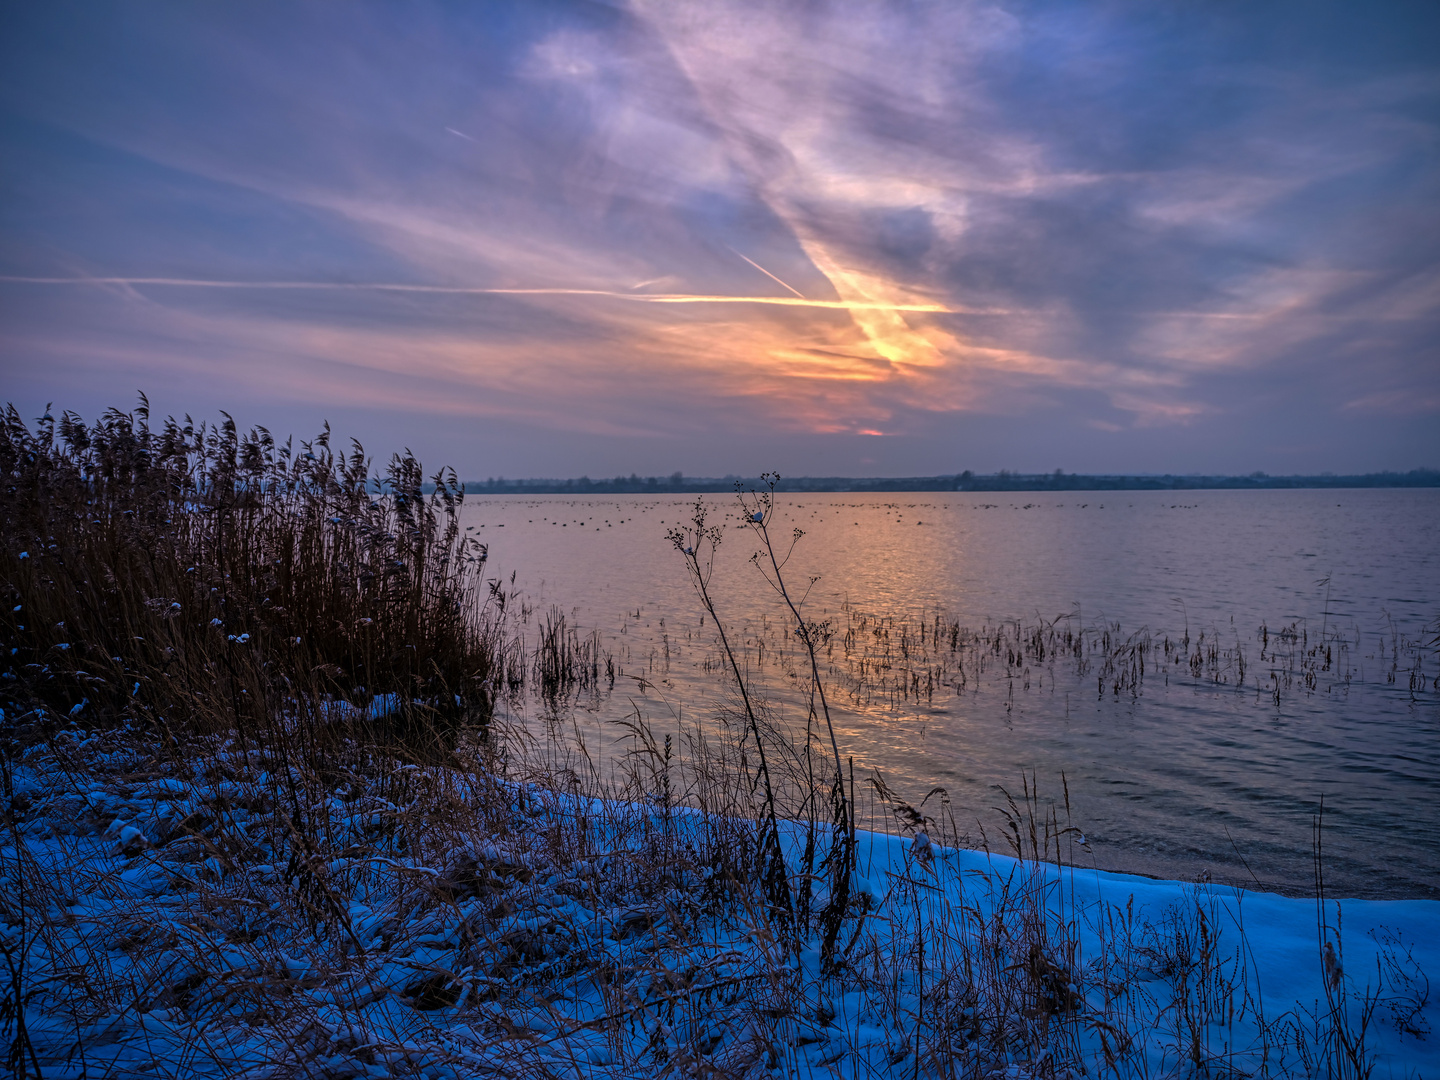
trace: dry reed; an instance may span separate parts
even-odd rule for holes
[[[610,762],[561,718],[537,735],[496,718],[491,705],[531,675],[550,698],[616,678],[600,651],[551,613],[532,654],[506,636],[507,591],[479,576],[484,554],[455,525],[461,491],[443,475],[425,496],[418,464],[400,457],[377,479],[362,454],[332,455],[325,437],[292,452],[257,432],[169,423],[152,433],[143,412],[31,431],[10,411],[1,448],[4,564],[17,609],[4,627],[12,656],[4,684],[3,948],[10,980],[0,1013],[15,1074],[321,1076],[850,1076],[1297,1075],[1333,1067],[1363,1077],[1374,1055],[1363,1037],[1383,1004],[1397,1029],[1421,1036],[1429,988],[1398,940],[1385,951],[1384,994],[1341,970],[1340,934],[1321,898],[1318,948],[1337,950],[1325,1008],[1266,1016],[1243,923],[1243,896],[1199,885],[1162,913],[1082,899],[1074,870],[1084,837],[1028,780],[1006,806],[1011,859],[965,862],[943,791],[913,807],[876,777],[868,787],[903,830],[904,843],[854,833],[856,788],[827,724],[823,665],[835,636],[792,602],[764,527],[772,504],[743,501],[812,674],[813,704],[804,738],[791,737],[732,652],[732,704],[701,723],[666,730],[637,710],[624,726],[629,752]],[[1103,636],[1093,644],[1051,624],[975,638],[970,664],[1052,654],[1138,667],[1148,650]],[[959,628],[924,624],[913,634],[860,619],[856,660],[961,648]],[[725,627],[707,583],[713,539],[700,507],[690,530],[674,534],[710,619]]]

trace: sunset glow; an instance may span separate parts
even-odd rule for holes
[[[969,467],[1301,471],[1410,468],[1440,459],[1440,284],[1435,64],[1417,46],[1434,14],[1400,7],[1384,17],[1303,5],[1204,13],[985,4],[804,6],[638,2],[622,6],[488,5],[465,10],[354,5],[345,16],[281,7],[34,7],[7,13],[0,104],[5,196],[0,218],[0,354],[9,398],[31,411],[52,400],[91,413],[149,391],[159,411],[233,409],[245,420],[307,433],[325,419],[374,442],[402,442],[471,474],[556,475],[595,471],[939,473]]]

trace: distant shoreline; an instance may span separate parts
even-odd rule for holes
[[[774,485],[777,492],[925,492],[948,491],[977,492],[1035,491],[1042,492],[1091,491],[1323,489],[1390,488],[1440,488],[1440,469],[1416,469],[1405,473],[1387,472],[1348,475],[1308,475],[1272,476],[1262,473],[1239,476],[1211,475],[1092,475],[1057,472],[1040,474],[1000,472],[986,475],[969,472],[925,477],[877,478],[823,477],[782,478]],[[675,473],[665,477],[637,477],[511,480],[502,478],[465,482],[465,490],[472,495],[519,494],[559,494],[582,495],[729,493],[739,487],[746,490],[763,486],[759,477],[698,478]]]

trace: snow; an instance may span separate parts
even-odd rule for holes
[[[1359,1033],[1376,1077],[1435,1076],[1437,1008],[1421,973],[1440,971],[1440,902],[1315,900],[1054,866],[941,846],[930,836],[859,835],[853,895],[868,896],[866,915],[845,922],[852,968],[822,979],[819,934],[791,954],[763,910],[723,899],[729,886],[682,856],[702,851],[709,822],[697,813],[568,796],[505,780],[465,781],[436,769],[408,768],[402,776],[456,814],[433,845],[395,841],[407,808],[373,793],[319,798],[303,812],[313,835],[298,848],[288,836],[290,810],[272,805],[285,771],[251,769],[231,750],[163,777],[127,780],[125,752],[91,745],[92,760],[112,766],[86,775],[36,752],[13,771],[17,829],[0,855],[7,951],[25,950],[28,1032],[45,1077],[496,1076],[933,1076],[972,1072],[1001,1078],[1105,1071],[1121,1040],[1135,1044],[1117,1073],[1323,1075],[1338,1068],[1323,1055]],[[1004,1050],[946,1057],[994,995],[1033,993],[1045,985],[1057,1002]],[[463,793],[499,793],[514,811],[504,830],[464,834]],[[583,820],[593,823],[590,851],[556,849],[554,827]],[[784,837],[796,866],[803,837],[797,825]]]

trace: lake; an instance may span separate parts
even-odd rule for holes
[[[1099,867],[1185,880],[1201,877],[1299,894],[1312,888],[1312,825],[1323,795],[1327,889],[1338,896],[1440,898],[1440,703],[1435,636],[1440,630],[1440,490],[777,494],[771,535],[788,543],[793,527],[804,530],[784,571],[791,588],[807,593],[805,617],[830,623],[825,676],[842,753],[916,805],[937,785],[945,788],[956,820],[998,848],[996,807],[1031,774],[1046,800],[1069,794],[1071,813]],[[598,729],[638,708],[661,728],[673,713],[701,717],[725,696],[713,636],[666,530],[689,520],[696,496],[511,496],[467,501],[463,522],[489,545],[491,572],[510,581],[532,611],[526,633],[556,610],[609,656],[621,674],[615,687],[577,700],[579,715]],[[706,495],[713,521],[729,516],[711,584],[720,615],[742,643],[753,676],[779,708],[804,720],[795,687],[795,644],[778,599],[749,559],[757,543],[734,517],[735,497]],[[534,701],[520,711],[532,720],[546,709]]]

